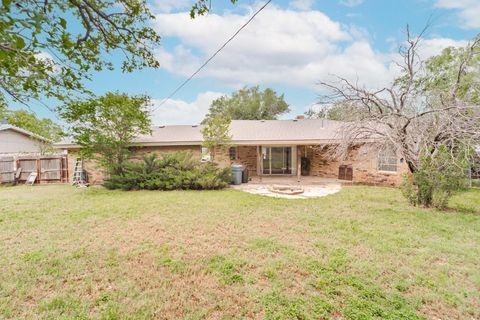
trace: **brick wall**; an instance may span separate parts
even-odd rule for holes
[[[310,176],[325,178],[338,178],[339,165],[351,165],[353,169],[353,182],[358,183],[391,186],[399,186],[403,178],[403,174],[409,172],[406,163],[400,164],[400,156],[398,156],[398,172],[383,172],[377,170],[377,153],[367,146],[358,147],[349,151],[348,157],[344,160],[331,160],[326,157],[325,150],[323,150],[309,146],[298,146],[297,151],[301,157],[307,156],[311,161]],[[257,146],[238,146],[238,160],[229,160],[228,152],[225,154],[216,153],[215,158],[215,162],[221,167],[228,166],[234,163],[242,164],[247,167],[251,176],[257,176]],[[179,151],[191,151],[195,157],[201,158],[201,146],[163,146],[161,147],[137,147],[133,149],[132,160],[141,160],[143,155],[153,153],[161,154],[178,152]],[[95,161],[89,160],[84,163],[88,176],[90,184],[99,184],[103,182],[106,173],[102,170]],[[74,165],[78,154],[74,151],[70,150],[68,156],[69,180],[72,181]]]
[[[400,163],[401,156],[398,154],[397,165],[397,172],[386,172],[377,170],[378,165],[377,158],[378,153],[368,146],[364,145],[350,150],[346,159],[342,160],[331,160],[326,157],[326,151],[308,146],[306,148],[299,146],[299,151],[303,157],[306,151],[307,158],[309,158],[311,163],[310,175],[315,176],[329,178],[338,178],[339,165],[348,165],[353,167],[353,183],[371,184],[389,186],[399,186],[403,179],[403,175],[409,172],[406,163]]]
[[[257,174],[257,146],[238,146],[238,158],[237,160],[233,160],[232,163],[242,164],[243,165],[247,167],[250,176],[256,176]]]

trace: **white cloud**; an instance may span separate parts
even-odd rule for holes
[[[314,3],[314,0],[294,0],[289,3],[289,5],[290,7],[297,10],[306,11],[311,9]]]
[[[341,25],[319,11],[296,11],[272,6],[267,8],[228,45],[198,76],[213,77],[225,84],[233,86],[260,84],[283,84],[314,87],[317,81],[332,74],[357,78],[368,81],[379,82],[388,76],[388,70],[382,60],[383,56],[376,53],[358,29]],[[170,72],[186,76],[190,74],[242,24],[246,21],[248,15],[226,13],[222,15],[213,14],[192,21],[185,13],[157,14],[156,27],[164,37],[174,37],[180,42],[173,50],[162,49],[157,54],[164,68]]]
[[[207,91],[209,92],[199,93],[195,100],[191,102],[187,102],[182,100],[177,100],[173,99],[166,101],[162,106],[158,107],[163,100],[161,99],[152,99],[153,106],[152,109],[158,108],[152,113],[152,123],[155,125],[169,124],[167,125],[178,124],[199,124],[204,117],[208,110],[212,101],[223,95],[223,93]]]
[[[196,76],[213,78],[225,85],[237,88],[246,85],[287,85],[318,90],[317,82],[321,80],[330,80],[332,75],[338,75],[372,88],[384,86],[395,76],[397,69],[390,64],[396,55],[391,52],[380,52],[373,50],[365,31],[354,26],[345,26],[331,19],[320,11],[297,11],[290,9],[283,9],[273,5],[263,11],[208,65]],[[197,19],[191,20],[186,13],[157,14],[156,27],[162,36],[175,38],[177,45],[172,49],[161,48],[157,54],[163,68],[172,73],[188,77],[229,37],[247,20],[250,14],[241,15],[227,12],[222,15],[213,14]],[[446,46],[462,44],[464,42],[443,38],[425,40],[423,51],[427,57],[438,53]]]
[[[357,6],[363,3],[365,1],[363,0],[340,0],[340,4],[345,5],[343,6],[353,7]]]
[[[457,10],[461,25],[465,28],[470,29],[476,29],[480,28],[480,0],[437,0],[435,4],[437,8]]]
[[[463,40],[456,40],[448,38],[434,38],[430,39],[424,39],[420,44],[419,50],[420,52],[420,56],[424,59],[440,54],[442,50],[448,47],[463,47],[467,45],[469,41]]]

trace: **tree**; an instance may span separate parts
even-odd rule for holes
[[[90,80],[92,71],[111,70],[115,65],[107,58],[117,51],[124,57],[121,66],[122,71],[128,72],[145,67],[158,67],[159,63],[155,57],[154,51],[160,42],[160,37],[151,26],[151,21],[155,18],[145,0],[3,0],[0,5],[0,104],[5,106],[10,99],[25,104],[32,99],[54,98],[63,101],[75,94],[90,93],[84,86],[84,80]],[[192,17],[205,14],[210,10],[209,0],[200,0],[194,3],[190,13]]]
[[[87,93],[81,80],[90,79],[91,72],[114,68],[114,64],[105,58],[105,53],[121,52],[124,57],[121,67],[125,72],[144,67],[158,67],[160,63],[154,58],[153,48],[159,44],[160,37],[147,23],[154,18],[144,0],[122,0],[118,1],[108,0],[95,1],[89,0],[47,1],[25,0],[20,1],[6,0],[0,6],[0,103],[6,103],[7,96],[16,101],[26,103],[31,99],[56,98],[62,101],[73,93]]]
[[[129,148],[134,138],[139,135],[151,133],[149,111],[148,113],[149,98],[145,96],[130,96],[118,93],[108,93],[101,97],[91,98],[77,102],[71,102],[59,109],[60,115],[72,125],[73,140],[81,147],[81,155],[86,158],[95,159],[112,174],[122,174],[124,166],[130,155]]]
[[[480,143],[480,108],[478,104],[480,72],[480,38],[476,38],[464,48],[447,48],[440,55],[425,61],[419,59],[418,50],[423,32],[418,37],[412,37],[407,27],[407,38],[406,45],[400,49],[402,61],[398,65],[402,73],[390,85],[379,90],[369,90],[338,76],[338,82],[320,82],[330,93],[323,97],[322,102],[328,105],[339,103],[347,104],[351,109],[353,121],[346,123],[341,131],[342,143],[332,150],[338,155],[344,154],[349,146],[360,140],[375,140],[374,146],[381,149],[392,145],[402,156],[413,174],[420,168],[425,153],[434,156],[446,147],[454,163],[460,150],[467,150]]]
[[[40,119],[34,114],[30,112],[23,110],[18,110],[14,111],[5,111],[4,117],[9,124],[29,131],[45,138],[53,142],[59,141],[64,134],[62,129],[59,125],[55,123],[49,118],[44,118]]]
[[[351,108],[348,104],[342,103],[338,103],[333,105],[321,105],[316,108],[311,108],[304,113],[307,118],[312,119],[321,119],[321,118],[339,121],[354,121],[355,112],[352,112]]]
[[[230,96],[223,96],[213,101],[209,109],[209,111],[202,123],[206,123],[208,119],[220,116],[233,120],[270,120],[277,119],[278,116],[289,111],[289,106],[284,100],[284,94],[278,96],[274,90],[268,88],[263,91],[260,90],[258,86],[241,89]]]
[[[211,151],[212,157],[212,161],[219,150],[223,155],[230,146],[231,140],[232,138],[229,131],[231,121],[227,118],[222,117],[220,114],[211,118],[207,118],[205,127],[201,130],[204,140],[202,146],[206,148]]]
[[[411,204],[415,205],[434,206],[440,209],[446,209],[449,198],[459,191],[467,186],[467,180],[465,174],[469,168],[469,158],[472,156],[468,150],[460,150],[454,154],[455,159],[452,159],[452,155],[448,147],[442,146],[433,154],[427,151],[422,154],[420,158],[420,162],[413,176],[415,183],[411,183],[410,179],[405,179],[402,185],[402,191]]]
[[[427,148],[434,152],[436,148],[446,144],[452,147],[459,144],[470,146],[477,144],[480,138],[479,125],[479,107],[472,98],[478,89],[477,82],[480,78],[478,55],[480,51],[480,38],[476,39],[465,48],[456,50],[457,54],[445,64],[438,64],[439,56],[426,61],[419,61],[418,56],[418,48],[422,35],[412,38],[408,32],[407,47],[400,49],[403,63],[398,65],[402,71],[400,76],[388,87],[373,92],[340,77],[338,82],[332,83],[320,82],[331,93],[323,97],[322,103],[345,103],[351,107],[353,117],[356,121],[348,122],[343,131],[343,148],[358,139],[370,139],[375,136],[378,145],[392,145],[402,153],[412,173],[419,163],[421,153]],[[441,55],[453,54],[454,50],[446,49]],[[445,78],[445,74],[457,75]]]

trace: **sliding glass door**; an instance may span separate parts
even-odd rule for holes
[[[262,159],[263,169],[262,173],[266,175],[284,174],[293,174],[295,169],[294,162],[295,159],[293,155],[294,153],[294,148],[290,146],[286,147],[262,147]]]

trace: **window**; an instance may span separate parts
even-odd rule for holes
[[[237,160],[238,158],[238,148],[236,147],[230,147],[229,150],[229,154],[230,160]]]
[[[201,150],[201,161],[203,162],[207,162],[211,160],[211,154],[209,149],[204,147],[202,147]]]
[[[380,171],[397,172],[397,157],[395,152],[390,149],[386,149],[379,152],[378,157],[378,170]]]

